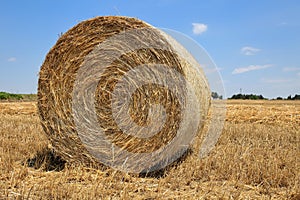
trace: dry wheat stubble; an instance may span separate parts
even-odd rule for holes
[[[250,120],[252,115],[256,120],[263,115],[259,112],[252,112],[258,105],[264,114],[264,118],[270,120],[277,116],[284,116],[289,113],[299,114],[300,102],[272,101],[228,101],[227,119],[223,133],[211,156],[199,160],[196,155],[189,156],[184,163],[171,169],[165,177],[159,179],[134,177],[124,173],[119,173],[112,170],[103,171],[89,168],[78,165],[73,166],[68,164],[61,172],[36,170],[21,165],[21,161],[25,160],[37,152],[47,148],[47,138],[41,132],[38,116],[30,113],[36,111],[36,102],[27,107],[21,103],[0,104],[6,108],[7,113],[0,112],[0,199],[15,199],[19,198],[40,199],[103,199],[107,198],[126,199],[130,198],[139,199],[151,198],[156,199],[178,198],[191,199],[287,199],[298,199],[300,190],[299,185],[300,176],[299,167],[300,137],[299,124],[294,120],[288,122],[283,118],[278,118],[277,123],[257,123]],[[249,116],[247,121],[240,117],[241,106]],[[270,108],[276,109],[277,113],[271,114]],[[9,112],[15,109],[19,112]]]

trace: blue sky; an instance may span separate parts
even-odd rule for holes
[[[66,31],[81,21],[97,16],[110,15],[118,15],[135,17],[145,21],[156,27],[172,29],[187,35],[199,43],[210,55],[218,67],[224,83],[227,97],[240,92],[241,87],[243,93],[250,93],[261,94],[269,98],[280,96],[286,97],[300,92],[300,1],[294,0],[267,0],[261,1],[255,0],[251,1],[241,0],[214,0],[208,1],[190,0],[151,0],[135,1],[113,0],[109,1],[95,0],[78,1],[74,0],[35,0],[21,1],[14,0],[6,1],[2,0],[0,4],[0,91],[5,91],[19,93],[36,93],[37,87],[38,73],[46,55],[57,40],[60,33]]]

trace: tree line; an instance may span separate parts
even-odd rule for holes
[[[253,100],[268,100],[268,98],[266,98],[262,95],[250,94],[244,94],[238,93],[240,94],[235,94],[233,95],[229,98],[227,99],[236,99]],[[271,100],[300,100],[300,95],[298,94],[293,95],[295,96],[290,95],[286,98],[280,97],[278,97]],[[218,94],[217,92],[212,92],[211,95],[212,98],[215,99],[223,99],[223,96]]]
[[[29,101],[33,101],[37,100],[37,95],[35,94],[17,94],[5,92],[0,91],[0,101]]]
[[[290,94],[287,98],[280,97],[277,97],[276,100],[300,100],[300,95],[296,94],[295,95],[293,98]]]
[[[23,99],[22,95],[18,94],[13,94],[5,92],[0,92],[0,100],[10,100],[8,99],[15,100],[19,100]]]
[[[268,99],[262,96],[264,95],[247,94],[236,94],[234,95],[230,98],[228,99],[238,99],[253,100],[259,100]]]

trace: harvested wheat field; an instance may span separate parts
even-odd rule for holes
[[[227,117],[223,132],[216,146],[207,158],[200,160],[196,151],[192,151],[181,163],[175,164],[162,172],[147,176],[131,175],[109,169],[98,169],[65,162],[54,154],[50,149],[48,140],[41,127],[35,102],[4,102],[0,103],[0,199],[136,199],[300,199],[300,101],[239,101],[229,100],[227,104]]]

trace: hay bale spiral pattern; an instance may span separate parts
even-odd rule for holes
[[[68,161],[89,164],[96,164],[101,163],[119,169],[125,169],[132,172],[151,171],[163,167],[181,156],[194,136],[201,130],[210,105],[210,91],[204,73],[194,66],[196,62],[189,62],[194,59],[184,50],[178,51],[178,44],[162,32],[146,23],[137,19],[125,17],[96,17],[80,23],[61,36],[55,45],[47,55],[39,73],[38,106],[42,126],[57,153]]]

